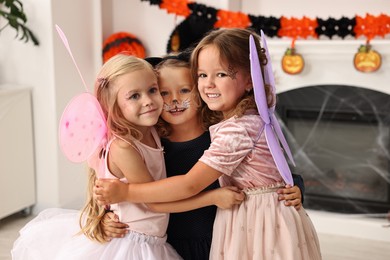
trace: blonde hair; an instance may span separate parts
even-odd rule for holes
[[[149,63],[142,59],[136,57],[123,54],[119,54],[114,56],[105,63],[99,73],[95,86],[95,95],[101,106],[104,114],[107,120],[107,126],[109,130],[109,138],[113,135],[120,136],[126,140],[131,141],[130,137],[134,137],[138,139],[142,139],[142,134],[136,129],[134,125],[127,121],[123,115],[117,101],[117,97],[118,89],[115,84],[115,80],[119,77],[125,74],[141,70],[150,70],[154,72],[153,68]]]
[[[193,83],[191,93],[194,96],[195,104],[198,108],[199,112],[197,116],[199,122],[206,131],[210,125],[214,124],[219,122],[221,118],[220,118],[219,114],[209,110],[204,102],[200,97],[197,87],[192,78],[191,79]],[[177,56],[168,56],[163,58],[161,62],[156,65],[155,69],[159,77],[159,71],[164,68],[186,68],[190,70],[190,65],[189,61],[183,60],[185,59],[175,58]],[[168,137],[172,133],[172,129],[169,123],[167,123],[161,116],[156,126],[159,134],[162,137]]]
[[[260,36],[250,29],[224,28],[226,29],[218,29],[211,31],[201,40],[192,53],[191,60],[191,69],[192,76],[197,85],[198,63],[199,52],[207,46],[213,45],[219,50],[220,62],[236,69],[239,69],[250,76],[249,41],[249,36],[252,35],[255,39],[256,47],[258,54],[263,76],[264,76],[264,71],[263,66],[267,64],[267,60],[264,49],[260,47],[259,40],[260,40]],[[230,116],[234,115],[240,117],[249,109],[257,109],[254,97],[254,93],[253,90],[245,93],[236,107]],[[272,95],[271,86],[265,84],[265,89],[267,98],[267,102],[269,107],[273,105],[275,101],[275,97]]]
[[[79,220],[79,224],[81,229],[79,233],[84,235],[91,240],[96,241],[102,243],[106,242],[104,233],[100,225],[101,220],[105,213],[105,209],[97,204],[93,196],[93,190],[94,184],[96,180],[96,172],[91,168],[89,168],[88,176],[88,182],[87,199],[86,203],[81,212],[81,215]]]
[[[151,70],[153,73],[153,67],[147,62],[136,57],[122,54],[118,54],[109,59],[102,67],[98,75],[95,85],[95,95],[101,106],[103,113],[107,120],[108,138],[111,138],[113,135],[118,136],[130,142],[135,138],[139,140],[142,138],[142,134],[136,129],[134,125],[129,122],[125,119],[117,102],[117,94],[119,89],[115,84],[115,80],[122,75],[141,70]],[[79,222],[81,229],[80,233],[82,233],[87,237],[92,240],[102,243],[106,242],[104,233],[100,226],[101,220],[105,212],[104,208],[98,205],[93,197],[93,189],[96,178],[96,173],[91,167],[89,170],[89,179],[87,200],[85,205],[82,210]],[[103,158],[102,151],[98,156]]]

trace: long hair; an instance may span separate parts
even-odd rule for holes
[[[218,29],[210,31],[199,43],[192,52],[191,61],[191,73],[197,85],[198,61],[199,53],[207,46],[213,45],[218,49],[220,57],[220,62],[236,69],[239,69],[250,76],[250,61],[249,56],[250,52],[249,45],[249,38],[251,34],[254,37],[262,72],[264,77],[264,71],[263,67],[268,62],[265,54],[265,50],[259,44],[260,36],[250,29],[241,29],[233,28],[231,29]],[[251,91],[245,93],[236,107],[231,116],[234,114],[239,117],[243,115],[247,109],[256,109],[256,104],[254,98],[253,88]],[[268,106],[272,106],[275,101],[275,97],[269,93],[272,93],[270,85],[265,85],[265,89],[266,93]]]
[[[81,212],[81,216],[79,220],[79,224],[81,229],[79,233],[84,235],[90,239],[98,242],[102,243],[106,242],[104,233],[100,225],[101,220],[105,213],[105,209],[97,204],[95,199],[93,197],[93,190],[94,184],[96,180],[96,173],[93,168],[89,168],[88,178],[87,201]]]
[[[117,102],[117,95],[119,90],[114,81],[119,77],[128,73],[146,69],[153,71],[152,66],[147,62],[141,59],[131,56],[122,54],[118,54],[107,61],[103,66],[98,75],[95,85],[95,95],[100,104],[107,121],[108,135],[108,139],[114,135],[122,138],[127,141],[131,142],[133,138],[141,139],[142,135],[132,124],[125,119]],[[93,197],[93,188],[96,178],[96,172],[90,167],[89,174],[88,194],[86,204],[82,210],[79,222],[81,228],[80,232],[90,239],[101,243],[105,242],[103,231],[99,225],[105,212],[103,207],[99,206]],[[102,161],[104,157],[104,152],[93,156],[99,156]]]

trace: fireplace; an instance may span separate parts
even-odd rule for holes
[[[297,168],[292,167],[293,171],[298,173],[306,168],[306,164],[310,166],[308,158],[304,158],[304,150],[300,150],[291,135],[298,131],[294,126],[302,126],[297,122],[301,116],[306,120],[306,133],[312,133],[307,130],[312,128],[317,121],[323,125],[315,125],[327,134],[326,121],[316,120],[319,116],[330,121],[337,111],[337,119],[332,121],[341,124],[331,129],[346,128],[343,117],[356,118],[355,124],[359,126],[371,121],[378,126],[376,129],[383,153],[377,156],[377,160],[383,156],[388,159],[389,151],[386,140],[387,114],[389,110],[390,84],[390,39],[372,40],[371,44],[382,55],[383,61],[381,68],[374,73],[362,73],[355,70],[352,61],[357,49],[364,40],[307,40],[301,41],[297,40],[295,44],[298,51],[305,59],[305,68],[299,75],[289,75],[283,72],[281,65],[281,60],[286,49],[289,45],[288,41],[273,40],[269,39],[268,43],[276,82],[276,89],[278,97],[277,107],[285,132],[297,163]],[[377,240],[390,242],[389,231],[384,227],[388,225],[386,205],[390,204],[385,194],[389,192],[389,174],[386,165],[381,165],[380,171],[376,171],[374,181],[379,180],[377,172],[384,175],[380,182],[383,187],[378,186],[377,190],[386,190],[383,194],[373,193],[369,196],[364,189],[347,196],[351,192],[341,188],[346,186],[340,179],[337,183],[338,189],[331,189],[332,184],[325,185],[323,190],[311,188],[305,192],[305,199],[303,206],[308,212],[316,228],[317,232],[322,233]],[[309,174],[319,173],[321,177],[326,175],[323,171],[311,171],[303,172],[307,190],[311,180]],[[329,175],[333,174],[338,176],[339,171],[326,169]],[[346,137],[356,141],[359,137],[351,136]],[[357,109],[358,105],[364,106],[362,111]],[[352,183],[349,177],[344,183]],[[287,111],[291,118],[286,121]],[[339,158],[338,169],[343,161]],[[336,193],[341,190],[345,193],[341,195]],[[367,128],[362,127],[360,131],[365,132]],[[373,143],[370,138],[365,142]],[[313,163],[319,158],[312,158]],[[317,114],[309,114],[316,110]],[[290,94],[295,97],[288,99]],[[359,161],[356,165],[363,165]],[[321,140],[325,145],[327,141]],[[356,153],[360,148],[355,148]],[[362,174],[368,174],[367,170]]]
[[[297,167],[292,168],[294,172],[302,175],[304,179],[306,188],[304,204],[306,208],[349,213],[381,213],[390,211],[390,95],[364,88],[341,85],[320,85],[294,89],[278,94],[277,112],[282,122],[283,129],[293,152]]]

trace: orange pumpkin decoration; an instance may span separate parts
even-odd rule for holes
[[[282,59],[282,68],[285,73],[293,75],[298,74],[303,70],[304,66],[304,60],[302,56],[296,52],[295,48],[288,48],[285,53]]]
[[[137,37],[130,33],[126,32],[118,32],[111,35],[104,41],[103,46],[102,54],[103,62],[104,63],[109,59],[119,53],[123,53],[135,56],[139,58],[145,58],[146,54],[145,53],[145,49],[141,41]]]
[[[371,45],[367,44],[365,45],[361,45],[358,50],[354,57],[354,65],[356,69],[357,70],[361,72],[368,73],[373,72],[379,69],[381,65],[381,55],[376,51],[371,49]]]

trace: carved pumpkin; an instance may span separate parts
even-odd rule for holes
[[[302,56],[296,52],[295,48],[288,48],[285,53],[282,59],[282,68],[285,73],[293,75],[298,74],[303,70],[304,66],[304,60]]]
[[[373,72],[379,69],[381,65],[381,55],[376,51],[371,49],[371,45],[367,44],[365,45],[361,45],[358,50],[354,57],[354,65],[357,71],[368,73]]]

